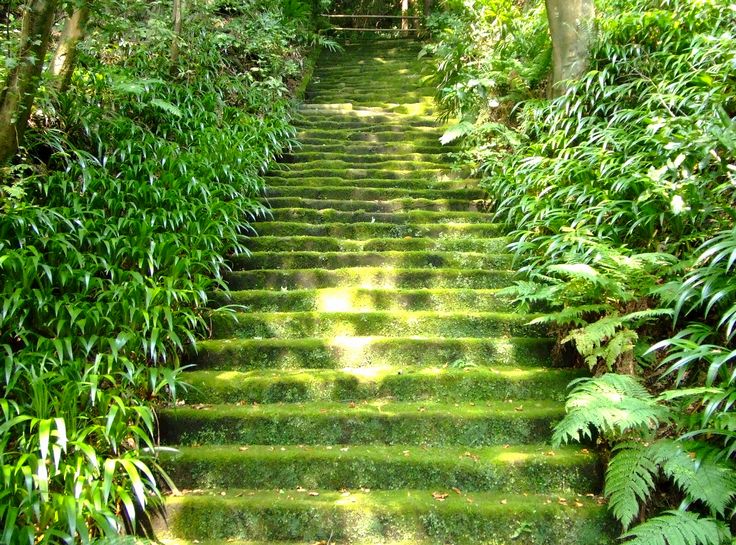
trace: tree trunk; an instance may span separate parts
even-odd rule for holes
[[[185,0],[173,0],[173,26],[174,36],[171,44],[170,55],[171,70],[172,76],[175,72],[177,63],[178,63],[179,53],[179,42],[182,30],[182,13],[184,8],[183,4]]]
[[[89,18],[89,3],[85,1],[77,8],[67,20],[63,29],[60,39],[50,66],[51,73],[56,79],[56,86],[61,92],[65,92],[68,88],[73,74],[77,56],[77,46],[83,40],[85,35],[87,22]]]
[[[553,78],[550,90],[552,96],[559,96],[565,93],[566,87],[565,82],[579,77],[587,71],[590,49],[594,35],[594,21],[595,13],[594,0],[546,0],[546,4],[553,49]]]
[[[31,0],[24,13],[20,42],[15,66],[7,75],[4,88],[0,94],[0,164],[4,164],[13,158],[22,142],[34,99],[42,72],[58,0]]]
[[[424,14],[425,19],[430,16],[431,10],[431,0],[424,0],[424,11],[423,16]]]

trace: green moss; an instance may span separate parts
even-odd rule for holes
[[[336,269],[344,267],[357,267],[361,266],[378,267],[415,268],[432,267],[445,268],[508,269],[511,265],[513,257],[509,254],[495,254],[452,252],[397,252],[391,251],[371,252],[255,252],[250,255],[232,259],[236,269],[244,270],[263,269],[294,269],[309,268],[317,266],[324,269]]]
[[[489,289],[510,286],[515,273],[509,271],[469,269],[393,269],[362,267],[332,270],[322,269],[275,270],[242,271],[229,274],[226,279],[233,290],[250,289],[280,289],[284,290],[322,288],[354,287],[375,288],[470,288]]]
[[[410,134],[406,132],[397,132],[390,130],[383,130],[370,133],[354,131],[345,131],[340,136],[340,140],[346,142],[405,142],[409,141],[413,144],[426,145],[439,144],[439,138],[441,135],[434,132],[418,131],[414,134]],[[323,141],[330,142],[334,142],[336,138],[334,132],[330,130],[310,129],[302,129],[297,134],[298,140],[302,142]]]
[[[363,155],[373,153],[387,153],[391,154],[406,153],[443,154],[453,150],[454,149],[441,145],[438,141],[429,145],[424,145],[413,142],[398,142],[382,143],[374,142],[362,143],[331,141],[329,142],[319,139],[315,139],[311,142],[301,140],[300,150],[310,153],[318,153],[322,152],[331,153],[354,153],[359,155]]]
[[[232,292],[227,296],[221,293],[213,295],[213,301],[216,305],[229,304],[243,305],[252,311],[308,311],[348,309],[354,311],[397,310],[419,310],[452,311],[471,309],[475,311],[496,311],[509,309],[509,300],[498,295],[496,290],[466,289],[376,289],[344,288],[339,289],[305,290],[247,290]]]
[[[359,351],[339,339],[235,339],[203,341],[198,344],[199,352],[193,361],[202,369],[223,370],[282,369],[314,368],[333,369],[347,367],[440,367],[457,362],[457,366],[510,366],[522,368],[548,365],[553,342],[549,339],[527,338],[467,338],[463,339],[388,337],[361,340]],[[549,392],[550,397],[562,394]]]
[[[480,223],[490,223],[490,215],[482,212],[456,211],[451,212],[445,211],[440,212],[421,210],[413,210],[405,212],[370,212],[359,210],[345,211],[332,209],[325,207],[321,209],[299,208],[280,208],[272,210],[273,221],[290,221],[306,223],[382,223],[405,224]]]
[[[353,169],[349,171],[329,171],[313,170],[302,173],[287,172],[283,171],[266,177],[267,184],[273,188],[287,186],[295,188],[306,187],[315,187],[319,188],[327,186],[337,187],[344,186],[353,186],[358,182],[362,188],[386,188],[411,189],[419,191],[428,190],[453,190],[465,188],[479,188],[476,180],[457,179],[445,178],[444,171],[421,172],[411,173],[407,176],[397,171],[374,171],[377,177],[368,177],[372,173],[359,169]]]
[[[564,401],[566,386],[570,381],[584,375],[576,370],[550,370],[543,368],[478,367],[474,368],[432,367],[409,367],[398,361],[395,367],[367,367],[338,370],[301,369],[297,370],[213,371],[189,371],[182,379],[192,386],[183,398],[192,403],[259,403],[325,401],[355,401],[376,398],[390,398],[399,401],[414,401],[436,399],[461,402],[469,401],[549,399]]]
[[[302,208],[321,209],[326,208],[345,211],[385,212],[403,212],[417,210],[433,211],[437,212],[460,211],[470,212],[483,211],[484,207],[482,201],[470,201],[459,199],[427,199],[419,198],[415,199],[409,198],[380,201],[334,200],[317,200],[294,197],[269,198],[268,203],[273,209],[286,208]]]
[[[613,543],[614,528],[605,513],[605,507],[598,505],[594,499],[570,497],[568,505],[559,505],[557,495],[536,495],[528,496],[493,493],[456,493],[444,488],[449,496],[442,502],[433,499],[432,490],[351,492],[347,493],[320,491],[311,496],[308,491],[272,491],[228,490],[222,496],[218,490],[208,494],[173,497],[168,501],[171,525],[177,534],[189,539],[212,538],[286,539],[313,542],[321,540],[337,540],[341,543],[382,543],[386,540],[410,540],[414,542],[502,545],[512,543],[519,537],[528,545],[560,545],[574,543],[592,545]],[[576,500],[582,507],[575,507]]]
[[[453,190],[427,189],[415,190],[403,188],[399,189],[391,188],[368,188],[357,186],[345,187],[335,186],[313,187],[293,187],[284,186],[268,188],[268,195],[274,197],[290,197],[295,196],[307,199],[323,199],[372,200],[406,198],[447,199],[460,199],[473,200],[486,198],[485,192],[481,189],[457,189]]]
[[[426,402],[406,403],[373,400],[355,404],[326,402],[271,404],[248,406],[214,405],[201,408],[180,407],[162,410],[159,415],[161,441],[170,444],[260,444],[269,445],[292,444],[391,444],[491,446],[506,444],[529,444],[547,439],[551,434],[551,426],[564,415],[563,403],[538,401],[514,402],[480,402],[472,404]]]
[[[271,446],[253,445],[245,449],[232,446],[210,447],[182,447],[178,455],[165,457],[164,466],[179,487],[186,489],[236,487],[271,489],[355,489],[366,488],[379,490],[416,489],[459,489],[463,491],[502,491],[514,493],[545,491],[563,493],[578,492],[585,493],[598,492],[601,480],[598,461],[594,456],[577,448],[551,449],[546,445],[507,447],[485,447],[469,450],[465,447],[422,448],[407,445],[391,446],[362,445],[353,447],[313,446]]]
[[[252,252],[259,252],[271,250],[277,248],[281,251],[318,251],[322,252],[339,251],[436,251],[445,252],[450,251],[471,252],[504,253],[510,240],[504,237],[486,238],[380,238],[361,240],[341,239],[333,237],[295,236],[278,237],[269,236],[249,238],[245,243]]]
[[[501,235],[502,228],[497,224],[486,223],[482,224],[447,223],[439,224],[409,224],[399,225],[387,223],[342,223],[318,224],[291,222],[274,222],[258,222],[253,226],[260,235],[275,236],[327,236],[360,239],[372,238],[439,237],[460,237],[464,236],[489,237],[496,237]]]
[[[342,312],[316,311],[312,312],[258,312],[238,313],[234,317],[217,315],[212,318],[213,335],[219,338],[229,337],[264,338],[289,338],[333,336],[416,336],[473,337],[516,336],[545,336],[546,326],[528,324],[533,315],[510,313],[456,311],[452,312],[405,311]]]

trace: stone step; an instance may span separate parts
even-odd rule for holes
[[[274,445],[363,445],[400,444],[433,446],[462,445],[467,447],[496,446],[507,444],[534,444],[551,437],[551,426],[564,415],[564,405],[558,402],[533,400],[508,402],[496,401],[469,403],[411,402],[396,402],[389,400],[374,400],[355,403],[323,402],[242,405],[186,405],[159,411],[159,434],[164,444],[199,445],[253,444]]]
[[[528,324],[535,316],[526,314],[495,312],[439,311],[380,311],[364,312],[314,311],[310,312],[242,312],[232,316],[219,314],[212,317],[212,334],[214,338],[240,337],[245,338],[304,338],[309,337],[364,336],[481,337],[514,336],[546,336],[547,327]]]
[[[461,252],[456,251],[446,252],[408,251],[354,252],[339,252],[289,251],[283,252],[268,251],[264,252],[254,252],[249,256],[242,256],[231,258],[234,270],[285,269],[311,269],[316,268],[332,270],[343,268],[364,267],[416,268],[460,268],[483,269],[507,269],[511,267],[513,258],[510,254],[496,254]]]
[[[457,251],[499,253],[504,253],[510,240],[504,237],[483,238],[380,238],[360,240],[342,239],[331,237],[293,236],[260,236],[262,237],[245,238],[244,242],[252,252],[265,251],[277,248],[282,251],[318,251],[325,252],[336,251],[345,252],[368,251]]]
[[[289,208],[307,208],[316,210],[325,209],[360,212],[384,213],[417,211],[422,210],[440,212],[468,212],[485,211],[485,202],[480,200],[472,201],[461,199],[437,199],[409,198],[378,201],[367,201],[351,200],[347,201],[335,199],[322,200],[314,199],[307,199],[296,197],[275,197],[268,199],[267,205],[273,210]],[[490,214],[486,214],[486,218],[490,218]]]
[[[472,367],[464,360],[457,360],[442,367],[406,367],[397,362],[395,366],[333,369],[319,369],[226,371],[191,371],[184,374],[184,381],[192,386],[182,398],[191,404],[311,402],[318,401],[355,402],[380,398],[402,401],[421,401],[441,399],[445,402],[474,402],[510,399],[521,403],[531,400],[552,399],[563,402],[567,383],[584,375],[580,371],[565,369],[550,370],[544,367],[527,368],[507,367]]]
[[[323,139],[312,139],[311,142],[300,140],[298,150],[309,153],[332,153],[379,156],[383,154],[412,154],[416,153],[427,154],[445,154],[449,152],[457,151],[457,147],[444,146],[438,141],[428,145],[414,142],[352,142],[330,141]]]
[[[272,236],[322,236],[339,237],[358,240],[373,238],[407,238],[444,237],[453,238],[482,237],[495,238],[502,234],[502,228],[498,224],[488,223],[475,224],[471,223],[453,223],[431,224],[422,223],[410,224],[399,224],[374,222],[354,223],[336,223],[318,224],[294,222],[264,221],[256,223],[254,227],[259,235]]]
[[[299,129],[295,138],[304,143],[310,143],[322,141],[327,143],[334,142],[338,139],[343,142],[365,142],[374,143],[403,142],[410,140],[413,145],[426,145],[439,144],[439,139],[442,135],[440,131],[433,128],[426,130],[418,130],[418,128],[405,128],[401,130],[392,130],[388,127],[382,130],[370,131],[345,130],[315,129]],[[451,147],[456,150],[457,145]],[[448,144],[447,149],[451,149]]]
[[[360,267],[332,270],[325,269],[263,270],[243,271],[228,273],[225,278],[233,290],[255,289],[291,290],[298,289],[331,288],[406,288],[410,289],[431,288],[467,288],[484,289],[503,288],[512,286],[515,272],[505,270],[461,269],[395,269],[391,270],[381,267]]]
[[[205,491],[169,497],[166,503],[170,531],[182,539],[225,539],[245,536],[258,540],[295,540],[301,543],[382,544],[399,539],[419,545],[427,543],[468,545],[487,544],[491,535],[494,543],[520,543],[554,545],[614,543],[617,530],[608,516],[600,498],[574,494],[532,494],[455,492],[449,487],[438,490],[363,491],[285,490],[268,491],[234,489]]]
[[[464,310],[487,311],[498,311],[511,309],[510,299],[499,294],[498,290],[488,289],[366,289],[353,287],[349,288],[293,290],[260,290],[252,289],[240,291],[218,292],[211,294],[211,304],[220,306],[233,304],[242,305],[253,311],[342,311],[411,310],[456,311]]]
[[[332,200],[339,199],[360,201],[381,199],[382,196],[388,200],[405,199],[452,199],[481,200],[486,198],[486,192],[481,189],[423,189],[367,188],[355,185],[351,186],[299,187],[282,186],[266,188],[268,197],[297,197],[316,200]]]
[[[327,369],[393,367],[442,368],[451,364],[463,368],[481,368],[504,367],[523,369],[551,366],[551,354],[554,344],[551,339],[524,337],[491,338],[401,337],[336,337],[332,338],[268,339],[227,339],[199,341],[197,354],[192,359],[198,369],[224,371],[249,371],[257,369]],[[558,398],[563,392],[549,392],[549,397]]]
[[[340,159],[327,159],[321,156],[311,160],[306,160],[302,157],[301,162],[276,165],[271,171],[272,173],[289,172],[299,172],[306,170],[322,169],[336,171],[360,169],[366,171],[380,170],[391,171],[429,171],[442,170],[449,171],[444,161],[418,161],[413,159],[405,160],[384,160],[365,163],[359,163],[360,167],[357,167],[350,154],[346,154]],[[468,177],[467,171],[464,176]]]
[[[378,155],[374,153],[358,154],[349,151],[345,153],[327,152],[307,152],[295,150],[280,158],[285,170],[289,168],[293,165],[303,162],[310,162],[322,160],[333,161],[343,161],[350,164],[350,168],[360,168],[360,166],[368,165],[378,163],[385,161],[402,161],[406,162],[421,161],[445,166],[446,160],[445,154],[426,154],[412,153],[382,154]]]
[[[446,174],[443,170],[429,171],[375,171],[376,177],[372,177],[370,172],[359,169],[353,169],[342,171],[315,170],[300,172],[279,171],[278,176],[273,174],[267,176],[265,180],[270,189],[276,189],[284,187],[295,188],[352,187],[358,186],[365,189],[391,189],[425,191],[438,190],[479,189],[478,180],[462,178],[456,174]]]
[[[423,448],[410,445],[362,445],[355,447],[343,447],[328,445],[303,446],[283,445],[231,445],[208,447],[181,447],[177,455],[166,455],[162,466],[182,489],[219,489],[242,488],[272,490],[276,489],[375,490],[419,489],[448,490],[457,489],[463,492],[481,492],[532,493],[541,490],[562,494],[599,492],[601,476],[598,460],[585,449],[574,447],[553,449],[543,443],[529,446],[467,448],[463,447]]]
[[[369,212],[357,210],[348,211],[325,208],[318,209],[317,208],[277,208],[270,211],[273,221],[306,223],[315,224],[341,223],[345,224],[362,223],[399,224],[405,225],[418,224],[488,224],[490,215],[482,212],[462,211],[442,211],[414,210],[403,212]]]

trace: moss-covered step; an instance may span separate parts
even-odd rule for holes
[[[184,447],[176,454],[166,456],[163,465],[179,488],[194,489],[212,488],[293,489],[299,488],[336,490],[345,489],[395,490],[404,488],[415,489],[458,489],[463,492],[478,491],[503,491],[516,494],[543,490],[560,494],[599,492],[601,478],[598,460],[587,449],[575,448],[552,449],[547,445],[535,445],[507,447],[485,447],[469,450],[464,447],[422,448],[408,445],[386,446],[363,445],[351,447],[293,445],[277,446],[252,445],[248,446]]]
[[[383,198],[389,200],[407,198],[480,200],[484,199],[488,196],[485,191],[479,188],[475,189],[435,189],[431,190],[425,189],[368,188],[356,185],[352,186],[296,187],[285,186],[266,188],[267,197],[298,197],[318,200],[325,199],[330,200],[334,199],[355,200],[363,201],[368,200],[379,200]]]
[[[440,127],[436,119],[432,116],[412,116],[400,114],[383,112],[378,112],[374,110],[366,110],[352,109],[348,111],[323,111],[307,108],[309,109],[299,109],[294,116],[293,121],[296,125],[303,122],[319,124],[324,123],[328,124],[323,128],[330,128],[330,123],[366,123],[371,124],[384,123],[391,125],[395,123],[407,126],[415,126]]]
[[[393,90],[387,90],[366,91],[355,89],[348,89],[344,90],[334,89],[327,89],[322,87],[315,88],[308,92],[309,99],[318,102],[329,102],[336,100],[364,103],[374,101],[383,101],[399,103],[415,102],[427,98],[432,98],[436,93],[430,89],[418,89],[410,91],[403,88],[397,88]]]
[[[525,337],[521,338],[369,337],[336,337],[338,338],[262,339],[226,339],[201,341],[198,345],[198,353],[191,358],[197,369],[228,371],[245,371],[257,369],[287,369],[320,368],[327,369],[392,367],[441,368],[505,367],[519,369],[534,368],[551,365],[551,352],[554,344],[551,339]],[[548,397],[557,397],[562,394],[550,392]]]
[[[330,237],[294,236],[281,237],[277,236],[262,236],[245,239],[245,243],[247,248],[254,252],[273,250],[284,251],[354,252],[359,251],[448,251],[502,253],[507,249],[509,239],[505,237],[483,238],[381,238],[361,240],[343,239]]]
[[[534,316],[514,313],[454,311],[450,312],[418,311],[328,312],[245,312],[228,315],[216,314],[211,318],[213,337],[218,338],[238,337],[255,338],[288,338],[354,336],[425,336],[464,337],[483,336],[487,337],[506,336],[544,336],[548,330],[545,326],[528,324]]]
[[[407,162],[418,161],[426,163],[432,163],[440,165],[444,164],[446,160],[445,154],[441,153],[430,154],[416,153],[398,153],[381,155],[371,154],[356,154],[348,152],[341,153],[337,152],[311,152],[301,151],[295,149],[280,158],[280,162],[286,168],[294,164],[324,160],[327,161],[342,161],[349,162],[352,166],[359,165],[373,165],[387,161],[398,161]]]
[[[291,208],[328,209],[347,211],[382,212],[405,212],[417,210],[440,212],[458,211],[463,212],[485,212],[485,202],[481,200],[471,201],[463,199],[440,199],[408,198],[379,201],[337,200],[327,200],[307,199],[296,197],[276,197],[268,199],[267,203],[272,209]],[[486,215],[486,222],[490,216]]]
[[[388,397],[397,401],[416,401],[440,399],[446,402],[470,402],[509,399],[524,401],[532,399],[552,399],[563,402],[569,381],[584,375],[581,371],[565,369],[497,367],[473,367],[464,360],[460,359],[440,367],[414,367],[400,366],[345,368],[336,370],[314,369],[233,371],[193,371],[185,374],[183,380],[191,386],[184,397],[189,403],[263,403],[329,401],[357,401]]]
[[[564,415],[564,405],[559,402],[533,400],[508,402],[440,403],[430,401],[406,403],[383,400],[374,400],[355,403],[320,402],[246,405],[195,405],[159,410],[159,431],[162,442],[169,444],[195,445],[210,444],[262,444],[267,445],[298,444],[410,444],[432,446],[456,445],[473,446],[496,446],[506,444],[528,444],[540,442],[551,436],[551,426]]]
[[[448,487],[439,490],[353,491],[336,492],[304,489],[271,491],[234,489],[205,491],[170,497],[166,502],[171,532],[185,539],[234,538],[293,540],[310,543],[335,541],[348,544],[404,539],[417,543],[472,545],[501,545],[519,542],[528,545],[605,545],[614,543],[615,528],[599,498],[573,494],[532,494],[457,492]]]
[[[404,142],[408,140],[415,144],[426,145],[437,143],[441,133],[435,130],[429,131],[420,131],[416,129],[412,130],[408,128],[401,132],[386,129],[379,131],[372,132],[356,131],[339,131],[315,129],[302,129],[298,131],[296,135],[297,139],[303,142],[313,142],[317,141],[334,142],[338,136],[340,140],[347,142],[375,142],[379,143],[390,142]]]
[[[430,190],[451,190],[467,188],[479,188],[478,180],[439,174],[444,171],[427,172],[377,171],[382,177],[361,176],[366,172],[360,169],[352,169],[348,171],[330,171],[315,169],[302,176],[285,171],[270,174],[265,177],[267,185],[273,187],[285,187],[305,188],[314,187],[321,188],[327,186],[337,187],[344,186],[358,186],[366,188],[380,188],[413,189],[417,191]]]
[[[511,266],[513,258],[510,254],[494,254],[463,252],[393,251],[365,252],[316,252],[308,251],[302,252],[292,251],[282,252],[255,252],[248,256],[243,256],[231,259],[235,270],[276,269],[307,269],[315,267],[334,270],[339,268],[364,266],[373,267],[414,268],[436,267],[441,268],[506,269]]]
[[[338,223],[318,224],[295,222],[287,222],[270,221],[256,223],[254,227],[258,234],[272,236],[325,236],[358,239],[385,238],[466,237],[487,237],[494,238],[503,234],[500,224],[485,223],[479,224],[457,223],[435,223],[397,224],[373,222],[355,223]]]
[[[213,306],[236,304],[255,311],[337,311],[414,310],[454,311],[471,309],[475,311],[498,311],[511,309],[510,298],[498,295],[498,290],[488,289],[450,289],[446,288],[424,289],[400,289],[329,288],[317,290],[247,290],[213,293],[211,299]]]
[[[361,163],[361,170],[365,170],[370,171],[378,169],[387,170],[426,170],[441,169],[448,170],[447,165],[437,161],[422,161],[397,159],[393,160],[385,159],[381,161]],[[353,169],[355,164],[349,157],[344,157],[339,159],[330,159],[324,158],[305,160],[296,163],[285,165],[279,165],[274,168],[274,172],[284,171],[297,172],[318,168],[339,170],[344,169]]]
[[[412,210],[404,212],[371,212],[359,210],[344,211],[327,208],[316,209],[312,208],[277,208],[272,211],[272,220],[277,221],[288,221],[317,224],[324,223],[385,223],[402,224],[483,223],[490,223],[491,215],[484,212],[458,211],[444,211]]]
[[[388,127],[416,127],[433,128],[441,132],[440,128],[434,120],[427,118],[401,118],[397,117],[393,119],[389,117],[385,116],[381,119],[371,118],[358,118],[354,116],[307,116],[301,115],[291,120],[298,128],[330,130],[339,129],[355,129],[360,130],[367,127],[376,130],[379,126]],[[431,160],[436,157],[431,156],[423,157],[419,156],[416,160]],[[374,159],[378,161],[387,160],[391,160],[391,157],[386,158],[378,157]]]
[[[445,154],[456,150],[443,145],[438,142],[428,145],[412,142],[391,142],[385,143],[369,142],[363,143],[357,142],[342,142],[334,140],[330,142],[315,139],[313,143],[301,141],[298,149],[307,153],[338,153],[343,154],[353,152],[357,155],[376,154],[403,154],[407,153],[428,154],[432,155],[439,154]]]
[[[233,290],[258,289],[273,289],[280,290],[357,287],[366,288],[405,288],[409,289],[430,288],[469,288],[486,289],[503,288],[511,285],[515,276],[514,271],[471,269],[390,269],[382,267],[360,267],[331,270],[323,269],[269,270],[237,271],[225,275],[229,285]]]

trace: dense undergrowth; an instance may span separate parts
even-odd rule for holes
[[[158,464],[154,404],[175,399],[180,385],[180,354],[209,328],[208,293],[221,287],[227,256],[246,253],[242,236],[249,232],[249,221],[266,213],[258,199],[264,185],[259,175],[277,153],[289,146],[294,132],[289,123],[289,98],[300,77],[308,49],[320,39],[311,31],[310,10],[300,3],[245,0],[190,4],[180,37],[171,31],[171,4],[128,0],[93,4],[90,25],[69,91],[58,92],[46,76],[35,104],[25,146],[12,165],[3,168],[0,191],[0,350],[2,356],[0,414],[0,542],[7,544],[75,542],[147,528],[148,514],[160,506],[160,490],[166,479]],[[3,17],[6,76],[20,26],[12,5]],[[179,54],[174,65],[170,61],[172,39],[178,41]]]
[[[497,218],[508,225],[525,278],[511,290],[523,307],[549,310],[546,319],[558,333],[560,354],[588,366],[595,376],[572,384],[567,417],[556,429],[556,442],[594,438],[613,449],[606,476],[606,495],[626,534],[635,544],[730,543],[736,505],[736,412],[736,228],[736,120],[736,7],[728,2],[683,0],[610,0],[598,3],[597,39],[592,51],[590,70],[557,100],[546,99],[551,55],[543,2],[482,1],[449,4],[447,13],[433,17],[434,43],[427,48],[436,58],[437,99],[443,116],[458,119],[443,140],[464,139],[459,159],[478,168]]]

